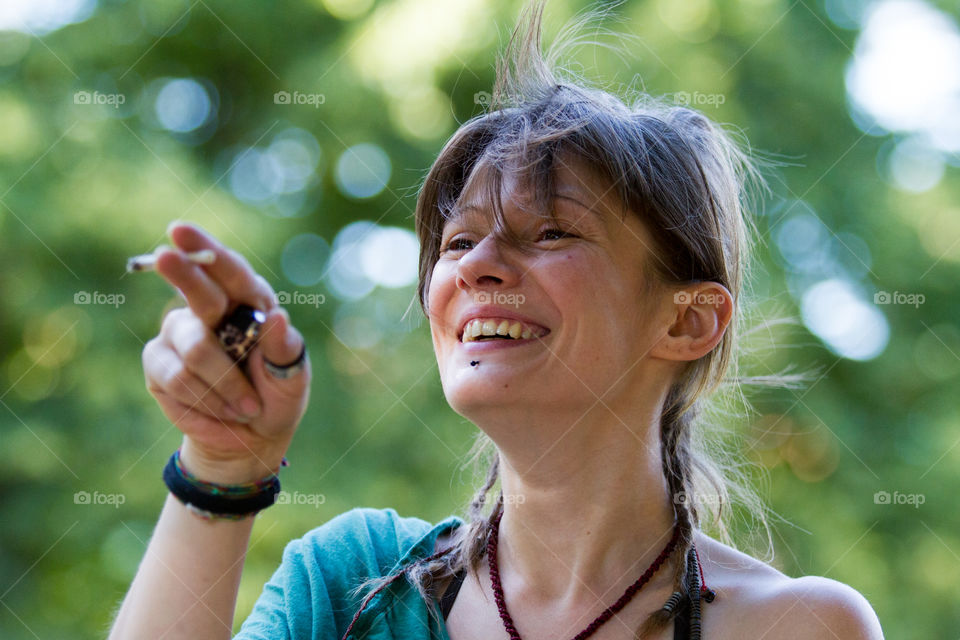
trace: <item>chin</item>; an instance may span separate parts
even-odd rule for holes
[[[529,376],[522,376],[516,371],[509,368],[485,363],[481,360],[480,364],[475,368],[457,372],[454,379],[443,384],[444,392],[449,405],[459,414],[469,419],[471,414],[488,410],[492,408],[503,408],[522,399],[522,394],[532,383]]]

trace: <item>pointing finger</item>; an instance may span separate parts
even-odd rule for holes
[[[156,261],[156,271],[179,290],[196,316],[208,327],[216,327],[228,310],[229,300],[223,289],[209,277],[203,269],[186,259],[183,253],[175,250],[168,250],[160,253]]]
[[[217,285],[221,287],[231,301],[248,304],[256,308],[267,311],[276,306],[275,295],[269,284],[255,272],[243,256],[225,246],[211,235],[196,225],[176,221],[168,227],[168,232],[174,244],[183,251],[191,252],[209,249],[214,251],[216,258],[213,264],[199,266]]]

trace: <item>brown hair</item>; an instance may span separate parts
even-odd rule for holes
[[[738,344],[743,330],[743,297],[754,229],[747,212],[753,187],[763,188],[756,166],[732,135],[695,110],[659,101],[638,91],[628,104],[606,91],[594,88],[581,78],[560,78],[556,62],[560,53],[583,40],[578,36],[583,26],[610,10],[589,12],[566,27],[545,56],[541,51],[541,19],[545,0],[530,0],[498,65],[496,83],[486,112],[465,122],[447,142],[424,180],[416,205],[416,228],[420,243],[418,300],[425,313],[432,271],[438,259],[443,227],[468,183],[485,166],[484,177],[497,222],[497,232],[510,237],[499,200],[503,171],[514,171],[530,187],[535,211],[550,216],[555,164],[571,153],[598,171],[627,211],[641,218],[654,237],[653,286],[671,286],[703,281],[719,282],[731,292],[735,313],[721,341],[708,355],[688,363],[668,392],[661,419],[661,455],[663,470],[673,498],[679,535],[674,590],[687,593],[687,553],[705,517],[729,545],[730,504],[734,501],[761,522],[772,549],[764,506],[731,454],[704,427],[706,410],[722,406],[715,392],[720,387],[744,404],[743,383],[790,386],[806,377],[799,374],[748,378],[738,376]],[[464,511],[465,524],[456,531],[449,549],[409,565],[403,572],[437,617],[432,586],[462,569],[478,572],[492,522],[502,509],[502,490],[487,513],[488,495],[499,477],[499,455],[493,441],[479,432],[469,461],[488,465],[484,481]],[[663,608],[651,613],[637,633],[640,638],[667,625],[677,609]],[[401,574],[364,581],[354,592],[373,587],[360,607]]]

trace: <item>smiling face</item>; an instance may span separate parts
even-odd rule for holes
[[[519,245],[509,242],[496,230],[492,204],[481,200],[485,165],[481,165],[464,191],[455,216],[446,222],[428,291],[428,315],[443,388],[451,408],[474,422],[514,408],[514,419],[528,412],[586,410],[602,398],[605,405],[614,405],[621,398],[635,398],[643,386],[670,373],[666,362],[649,357],[650,348],[666,333],[674,317],[670,294],[651,284],[654,241],[634,213],[621,214],[612,189],[583,162],[568,155],[557,163],[553,204],[557,222],[528,210],[532,201],[512,174],[504,173],[501,194],[505,222],[521,241]]]

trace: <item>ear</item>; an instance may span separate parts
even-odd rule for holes
[[[705,281],[686,286],[680,289],[665,293],[669,298],[663,303],[673,307],[673,320],[665,333],[650,352],[652,356],[675,361],[690,361],[699,359],[708,353],[719,343],[732,316],[733,302],[730,292],[722,285],[715,282]]]

